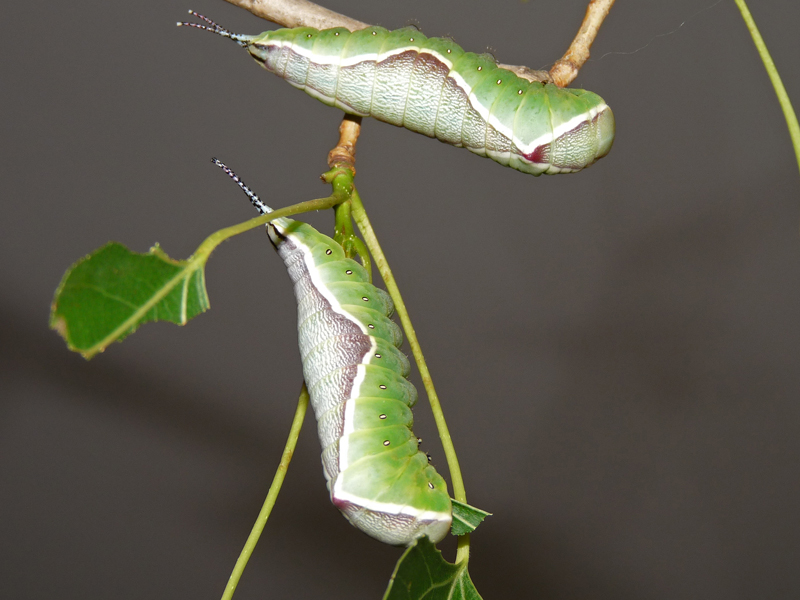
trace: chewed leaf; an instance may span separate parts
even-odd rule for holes
[[[102,351],[111,343],[123,339],[144,323],[152,321],[169,321],[180,325],[209,308],[204,276],[204,260],[177,261],[167,256],[157,245],[144,254],[132,252],[119,243],[111,242],[77,262],[66,272],[57,290],[51,307],[50,326],[62,336],[71,350],[81,353],[87,359]]]
[[[451,499],[453,512],[453,519],[451,529],[451,534],[455,536],[460,536],[473,532],[484,519],[492,514],[472,506]]]
[[[404,552],[397,564],[383,600],[482,600],[470,579],[466,566],[462,563],[457,565],[447,562],[426,536],[418,540]]]

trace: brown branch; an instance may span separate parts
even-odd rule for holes
[[[317,5],[307,0],[226,0],[230,3],[245,9],[257,16],[282,26],[291,28],[303,26],[319,29],[327,29],[337,27],[343,27],[353,31],[366,28],[369,24],[353,19]]]
[[[507,65],[498,62],[496,66],[511,71],[519,77],[532,82],[552,82],[551,74],[546,71],[532,69],[526,66]]]
[[[345,114],[339,128],[340,136],[338,144],[329,152],[328,159],[328,164],[331,169],[338,167],[342,167],[351,169],[355,175],[355,160],[356,144],[360,131],[362,118],[359,116]]]
[[[371,25],[326,9],[307,0],[225,0],[230,3],[245,9],[257,16],[275,23],[284,27],[297,27],[304,26],[322,29],[337,27],[343,27],[351,31],[362,29]],[[505,65],[498,63],[499,67],[510,70],[520,77],[532,81],[551,81],[550,75],[544,71],[537,71],[524,66]]]
[[[615,0],[590,0],[582,26],[565,55],[554,64],[550,71],[551,79],[560,87],[564,87],[570,84],[577,76],[580,69],[588,59],[590,55],[590,48],[598,32],[600,27],[614,3]]]

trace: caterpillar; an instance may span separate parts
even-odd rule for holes
[[[394,545],[408,545],[425,534],[435,543],[442,540],[450,529],[453,512],[445,481],[429,463],[427,455],[419,450],[419,443],[411,428],[413,421],[411,409],[417,399],[417,390],[407,379],[410,369],[408,358],[398,349],[402,342],[402,331],[390,317],[394,303],[386,292],[371,284],[365,267],[345,256],[342,246],[309,225],[289,218],[279,218],[266,225],[269,238],[288,269],[298,305],[298,336],[304,376],[317,421],[322,453],[322,464],[332,502],[355,527],[380,541]],[[238,184],[261,214],[272,212],[233,171],[217,159],[211,159]]]
[[[616,133],[613,113],[600,96],[585,90],[561,88],[551,83],[531,82],[498,65],[491,55],[467,52],[448,38],[427,37],[412,27],[392,31],[375,26],[353,32],[343,28],[319,30],[306,27],[268,31],[255,36],[231,33],[204,16],[190,12],[208,24],[177,23],[198,28],[235,40],[264,68],[324,103],[358,116],[367,116],[414,131],[492,159],[503,165],[533,175],[577,172],[609,153]]]

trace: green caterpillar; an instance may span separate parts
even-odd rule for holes
[[[292,280],[298,305],[298,334],[304,377],[318,424],[324,470],[332,502],[354,526],[384,543],[406,546],[425,534],[435,543],[446,537],[452,522],[452,508],[445,481],[428,462],[427,455],[418,449],[418,440],[410,428],[413,422],[411,408],[417,400],[417,390],[406,378],[411,368],[406,356],[397,349],[402,343],[402,331],[390,318],[394,306],[388,294],[370,283],[367,271],[356,261],[345,257],[343,247],[308,224],[282,217],[269,223],[266,229]],[[272,212],[223,162],[213,159],[245,192],[260,213]]]
[[[190,12],[209,24],[178,23],[204,29],[236,41],[261,65],[322,102],[358,116],[369,116],[440,140],[490,158],[503,165],[534,175],[576,172],[608,154],[614,141],[615,125],[613,113],[600,96],[584,90],[560,88],[551,83],[530,82],[499,66],[491,56],[467,52],[447,38],[428,38],[412,27],[391,31],[375,26],[353,32],[343,28],[320,30],[309,28],[280,29],[253,36],[231,33],[204,16]]]

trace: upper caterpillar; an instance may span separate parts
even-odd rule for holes
[[[305,27],[270,31],[254,36],[231,33],[205,17],[189,11],[209,24],[178,23],[204,29],[232,39],[246,49],[259,64],[326,104],[338,107],[350,114],[370,117],[415,131],[490,158],[503,165],[534,175],[576,172],[609,153],[614,140],[615,124],[612,111],[598,95],[584,90],[560,88],[551,83],[530,82],[499,66],[491,56],[467,52],[447,38],[428,38],[412,27],[391,31],[375,26],[353,32],[343,28],[320,30]]]

